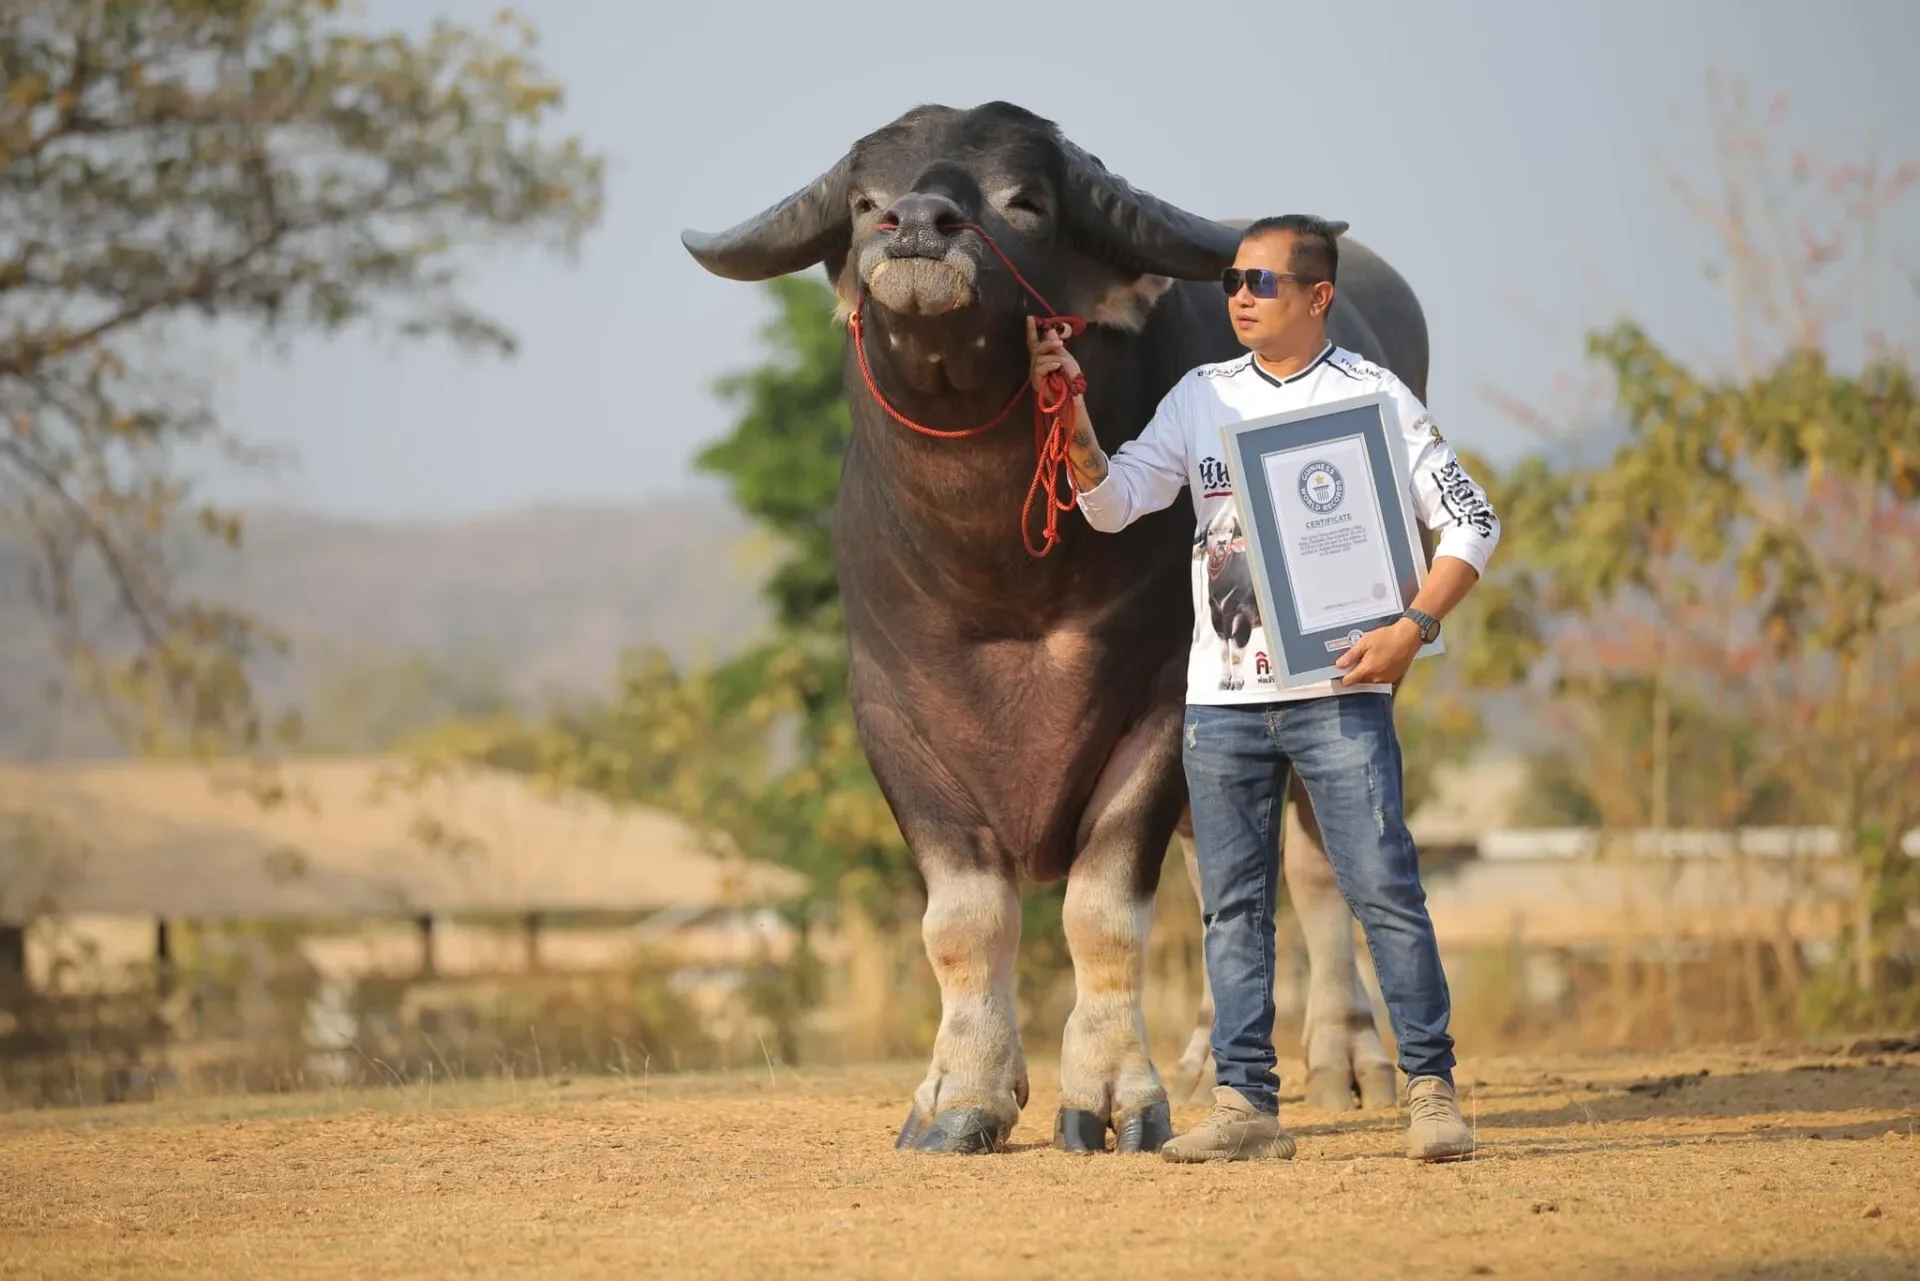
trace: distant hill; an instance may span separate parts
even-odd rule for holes
[[[259,688],[274,703],[311,698],[349,667],[393,664],[416,654],[481,671],[521,699],[552,691],[592,692],[604,688],[622,651],[641,645],[659,646],[682,662],[703,662],[733,653],[767,624],[758,590],[777,555],[774,545],[722,499],[688,498],[639,506],[539,508],[459,521],[382,522],[271,508],[247,513],[243,546],[236,554],[197,544],[182,562],[183,580],[193,591],[256,614],[292,637],[293,652],[259,672]],[[18,550],[0,558],[0,591],[9,605],[0,614],[0,757],[19,759],[101,752],[109,746],[90,710],[52,695],[58,667],[26,599]]]

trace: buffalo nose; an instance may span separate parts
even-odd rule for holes
[[[923,193],[911,193],[899,197],[885,212],[882,225],[895,228],[888,252],[893,257],[942,257],[946,254],[948,238],[955,225],[964,220],[963,212],[954,201],[942,195]]]

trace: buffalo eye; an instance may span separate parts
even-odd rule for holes
[[[855,216],[865,216],[875,211],[878,207],[877,203],[866,194],[858,194],[853,201],[853,212]]]
[[[1044,205],[1035,197],[1023,193],[1014,196],[1007,201],[1007,209],[1023,212],[1036,217],[1046,217],[1046,211]]]

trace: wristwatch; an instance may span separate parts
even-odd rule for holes
[[[1422,644],[1430,644],[1439,636],[1441,628],[1440,621],[1427,613],[1413,608],[1407,608],[1401,616],[1417,623]]]

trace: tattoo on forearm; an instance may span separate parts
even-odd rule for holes
[[[1068,451],[1070,466],[1084,487],[1092,487],[1105,479],[1109,469],[1109,460],[1101,449],[1089,423],[1082,417],[1078,423],[1071,438]]]

